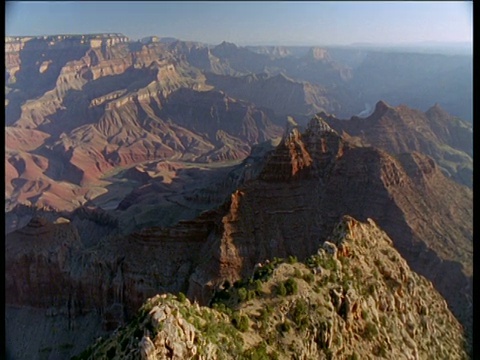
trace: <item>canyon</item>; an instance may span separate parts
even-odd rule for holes
[[[470,81],[461,82],[471,71],[467,58],[428,54],[398,54],[389,69],[389,54],[352,49],[241,47],[225,42],[216,46],[154,37],[135,42],[120,34],[6,37],[5,268],[7,350],[12,358],[64,358],[80,354],[100,336],[110,336],[114,330],[128,328],[142,306],[159,307],[158,301],[182,293],[188,298],[181,306],[173,300],[163,305],[181,311],[209,305],[227,285],[247,280],[264,261],[293,257],[304,263],[329,243],[346,215],[372,244],[355,252],[364,254],[365,275],[380,250],[401,260],[424,287],[436,289],[431,301],[440,304],[445,298],[447,306],[438,305],[445,327],[435,323],[436,330],[455,329],[455,336],[466,341],[463,351],[453,347],[456,359],[471,351],[473,276],[473,130],[468,108]],[[442,87],[422,100],[414,97],[417,79],[434,88],[434,81],[451,81],[456,95],[447,99]],[[411,334],[412,350],[442,354],[439,344],[427,344]],[[350,343],[355,336],[338,328],[332,331]],[[136,346],[143,334],[127,341],[130,351],[139,351]],[[382,64],[370,80],[363,79],[377,61]],[[376,104],[368,114],[358,116],[368,102]],[[399,337],[390,351],[397,353],[401,347]],[[355,352],[365,354],[369,345],[363,344]],[[433,70],[418,78],[429,62]],[[217,345],[202,345],[213,354]],[[306,296],[313,296],[313,289],[305,287]],[[352,280],[355,286],[361,282],[360,274]],[[340,347],[330,350],[344,355]],[[282,344],[281,354],[290,354]]]

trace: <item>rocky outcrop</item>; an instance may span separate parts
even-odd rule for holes
[[[149,313],[149,319],[151,326],[155,329],[161,326],[162,329],[156,334],[152,341],[149,336],[149,334],[145,334],[140,341],[139,345],[141,359],[145,360],[164,359],[191,359],[197,354],[197,348],[194,344],[195,341],[196,329],[181,316],[177,309],[173,308],[167,304],[154,307]]]
[[[267,181],[282,181],[289,180],[300,177],[308,171],[312,164],[312,160],[310,155],[307,151],[301,137],[300,130],[295,126],[287,126],[285,134],[281,142],[273,153],[269,156],[268,163],[268,167],[264,167],[260,175],[260,179]]]

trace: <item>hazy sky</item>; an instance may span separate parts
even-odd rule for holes
[[[224,40],[241,45],[253,44],[317,45],[348,44],[360,42],[381,43],[397,43],[430,41],[449,42],[471,42],[473,37],[473,2],[467,1],[438,2],[400,1],[368,2],[325,1],[293,2],[278,1],[260,2],[240,2],[196,1],[192,2],[114,1],[75,1],[61,2],[57,1],[31,2],[26,1],[10,2],[6,6],[6,35],[40,35],[82,33],[120,32],[134,40],[151,35],[174,37],[184,40],[193,40],[217,45]]]

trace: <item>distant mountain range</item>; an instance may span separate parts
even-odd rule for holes
[[[471,119],[471,57],[388,53],[344,49],[332,51],[320,48],[298,49],[279,47],[244,48],[225,42],[212,48],[199,44],[152,37],[139,42],[131,42],[120,34],[27,38],[6,38],[6,60],[7,188],[7,204],[36,203],[58,208],[58,201],[68,207],[58,194],[66,190],[75,207],[98,195],[103,190],[93,187],[88,193],[78,186],[97,183],[106,173],[119,166],[128,166],[157,158],[196,161],[236,160],[246,157],[252,145],[280,135],[286,116],[292,116],[304,124],[315,113],[323,111],[340,117],[361,113],[366,104],[374,104],[381,99],[394,105],[400,103],[426,110],[436,103],[467,119]],[[468,184],[471,165],[465,164],[458,170],[446,160],[442,165],[461,182]],[[466,141],[463,149],[471,157],[471,142]],[[71,184],[57,189],[59,180]],[[465,157],[455,153],[456,158]]]

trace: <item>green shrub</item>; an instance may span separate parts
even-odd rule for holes
[[[272,360],[279,360],[279,356],[277,352],[275,350],[271,350],[273,351],[268,354],[269,355],[269,359]]]
[[[238,290],[238,297],[241,302],[245,301],[247,299],[248,293],[246,289],[245,288],[241,288],[239,289]]]
[[[186,299],[186,297],[184,293],[183,292],[179,292],[177,298],[179,302],[184,303]]]
[[[286,296],[287,292],[285,285],[282,281],[280,284],[278,284],[276,291],[278,295],[282,296]]]
[[[357,279],[361,279],[362,277],[362,271],[359,267],[355,266],[352,270],[355,278]]]
[[[372,283],[370,283],[367,288],[367,294],[372,295],[374,295],[375,291],[375,285]]]
[[[296,256],[290,255],[289,257],[288,255],[287,262],[290,264],[294,264],[298,262],[298,260]]]
[[[325,268],[330,270],[335,271],[337,270],[337,264],[336,260],[332,257],[327,258],[324,263]]]
[[[214,303],[212,306],[212,308],[218,311],[226,314],[230,316],[231,316],[232,312],[232,309],[228,307],[223,303]]]
[[[388,354],[388,352],[385,344],[379,344],[381,345],[377,345],[377,346],[374,350],[374,354],[377,356],[384,358],[387,358]]]
[[[253,289],[257,295],[260,295],[262,292],[262,281],[261,281],[258,279],[254,281],[253,285]]]
[[[386,315],[382,314],[380,317],[380,322],[384,328],[385,326],[386,328],[388,321],[388,319]]]
[[[326,349],[324,350],[327,360],[333,360],[333,351],[330,349]]]
[[[313,283],[314,279],[314,275],[310,272],[303,274],[303,279],[308,283],[310,284]]]
[[[278,265],[276,264],[280,264],[284,262],[284,260],[285,259],[281,258],[274,257],[272,262],[274,263],[272,264]]]
[[[244,286],[245,285],[243,281],[242,280],[238,280],[234,282],[233,287],[237,289],[238,289]]]
[[[262,322],[266,322],[268,319],[270,315],[270,314],[266,308],[261,308],[260,311],[258,318],[258,320]]]
[[[286,290],[286,294],[289,295],[293,295],[298,293],[298,286],[296,280],[292,278],[290,278],[286,280],[284,285]]]
[[[368,311],[367,311],[364,309],[362,309],[361,314],[363,319],[365,319],[365,320],[369,318],[369,316]]]
[[[363,332],[364,337],[369,340],[373,340],[378,334],[378,330],[375,324],[371,322],[367,322]]]
[[[287,322],[283,322],[278,325],[278,331],[283,334],[283,333],[287,333],[290,329],[291,327],[289,323]]]
[[[321,257],[317,255],[313,255],[306,259],[305,263],[310,269],[316,268],[321,265],[322,261],[321,262]]]
[[[359,355],[355,352],[353,352],[348,358],[348,360],[360,360],[360,359]]]
[[[250,325],[250,323],[249,319],[247,315],[241,315],[236,323],[235,327],[242,332],[243,332],[247,331]]]
[[[266,344],[262,343],[257,346],[250,349],[245,352],[245,357],[250,360],[262,360],[269,359],[269,354],[268,356],[267,351]]]
[[[298,329],[303,330],[304,330],[308,327],[309,323],[309,313],[308,306],[307,302],[303,299],[299,299],[296,303],[291,313],[292,321],[296,324]]]

